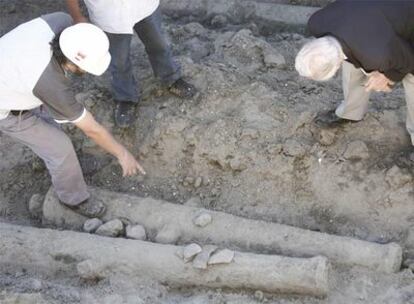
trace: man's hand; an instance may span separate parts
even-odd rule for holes
[[[123,171],[123,177],[135,175],[139,172],[144,175],[146,174],[146,173],[142,167],[134,157],[128,150],[124,149],[123,153],[122,153],[118,159]]]
[[[114,138],[103,126],[98,123],[90,113],[86,111],[84,117],[76,122],[75,121],[75,125],[82,130],[85,134],[106,151],[108,152],[117,158],[122,168],[124,177],[134,175],[139,172],[145,175],[146,173],[142,167],[134,157],[124,146],[117,142]]]
[[[383,74],[377,71],[374,71],[368,75],[368,80],[365,85],[365,90],[368,92],[372,91],[381,92],[391,92],[392,90],[392,85],[394,85],[394,82],[390,80]]]

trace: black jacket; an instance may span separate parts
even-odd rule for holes
[[[366,72],[380,71],[393,81],[401,81],[407,73],[414,73],[414,0],[338,0],[313,14],[308,22],[308,28],[311,34],[317,38],[327,35],[331,35],[338,39],[341,44],[348,61],[358,68],[362,67]]]

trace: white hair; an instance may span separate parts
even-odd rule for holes
[[[336,73],[345,57],[340,44],[333,36],[326,36],[324,37],[315,39],[305,44],[296,56],[295,67],[300,75],[306,77],[319,81],[326,81],[333,77]]]

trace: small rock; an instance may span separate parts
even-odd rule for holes
[[[146,232],[144,227],[140,225],[136,225],[132,226],[133,225],[128,225],[126,228],[126,237],[132,239],[138,240],[142,240],[142,241],[146,240]]]
[[[225,250],[221,250],[213,254],[210,258],[208,262],[208,265],[221,264],[228,264],[232,262],[235,254],[234,251],[227,249],[223,249]]]
[[[202,252],[202,248],[197,244],[193,243],[194,244],[190,244],[184,247],[183,252],[183,258],[185,263],[187,263],[193,259],[194,257],[195,256],[201,252]]]
[[[86,220],[83,226],[83,230],[88,233],[93,233],[104,223],[98,218],[94,218]]]
[[[228,20],[226,16],[224,15],[217,15],[213,17],[211,21],[211,26],[217,28],[225,26],[228,22]]]
[[[358,160],[365,159],[369,158],[369,151],[367,146],[363,141],[357,140],[359,141],[354,141],[348,144],[348,145],[343,155],[345,159],[352,160]]]
[[[264,297],[264,295],[262,291],[258,290],[254,293],[254,297],[259,301],[263,301]]]
[[[237,171],[242,171],[246,169],[247,169],[247,165],[241,160],[239,158],[235,158],[231,160],[229,164],[232,170]]]
[[[412,181],[412,177],[409,173],[403,172],[403,170],[396,165],[395,165],[387,171],[385,178],[386,182],[393,188],[396,189],[400,188],[406,184],[411,182]]]
[[[335,141],[336,137],[336,133],[335,130],[323,129],[318,132],[318,134],[317,141],[324,146],[328,146],[332,145]]]
[[[196,189],[200,187],[203,181],[202,177],[197,177],[194,183],[194,186]]]
[[[31,216],[37,219],[40,219],[42,216],[43,211],[42,213],[43,206],[44,196],[40,194],[34,194],[31,198],[29,202],[28,208]]]
[[[289,139],[284,143],[283,147],[283,151],[285,155],[293,157],[302,157],[305,155],[306,151],[305,147],[299,142],[295,140],[291,139]]]
[[[204,227],[208,225],[212,222],[212,216],[208,213],[203,211],[194,217],[193,220],[194,225],[198,226],[199,227]]]
[[[94,260],[88,259],[78,263],[76,267],[78,275],[83,279],[88,280],[96,280],[103,279],[105,276],[101,270],[99,266]]]
[[[275,51],[267,51],[265,48],[264,53],[264,62],[267,67],[274,68],[272,67],[278,68],[282,68],[286,67],[286,61],[283,55],[280,54]]]
[[[211,254],[215,253],[214,252],[217,248],[217,246],[212,245],[208,245],[203,247],[202,252],[197,255],[193,261],[193,267],[199,269],[207,269],[208,262],[210,258]]]
[[[102,225],[96,230],[96,234],[103,236],[114,237],[118,236],[122,234],[124,229],[122,221],[118,219],[114,219],[114,220],[109,221]]]

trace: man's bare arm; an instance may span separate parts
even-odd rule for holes
[[[66,0],[66,4],[67,8],[75,23],[89,22],[88,21],[88,19],[83,15],[80,7],[79,0]]]
[[[146,174],[144,170],[135,158],[124,146],[117,142],[114,138],[103,126],[99,124],[89,112],[86,112],[86,115],[79,121],[74,124],[79,128],[90,138],[106,151],[108,152],[117,158],[122,168],[123,172],[123,176],[129,176],[134,175],[139,172]]]

